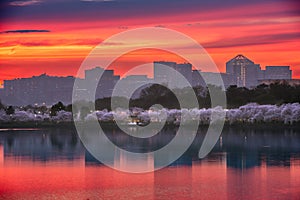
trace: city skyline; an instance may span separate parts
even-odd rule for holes
[[[299,84],[297,79],[292,79],[292,71],[289,66],[266,66],[266,70],[262,70],[260,64],[255,64],[252,60],[240,54],[226,62],[226,73],[210,72],[204,72],[193,69],[193,66],[189,63],[179,63],[168,61],[154,61],[152,69],[153,73],[153,78],[148,77],[147,74],[129,74],[123,77],[116,75],[114,70],[110,69],[105,69],[98,66],[91,68],[85,69],[84,73],[84,77],[79,77],[69,76],[65,77],[51,76],[43,74],[29,78],[20,78],[9,80],[4,80],[4,88],[0,90],[0,99],[5,103],[12,103],[16,105],[41,104],[52,104],[59,101],[70,104],[72,100],[72,91],[75,89],[78,99],[86,100],[91,93],[90,88],[96,86],[95,99],[101,99],[114,96],[112,92],[117,92],[118,96],[129,97],[126,95],[131,94],[131,89],[134,92],[130,98],[136,99],[140,97],[142,90],[154,83],[164,85],[171,89],[187,87],[189,85],[193,87],[206,87],[209,83],[219,87],[225,90],[230,86],[235,85],[239,87],[253,88],[262,83],[268,84],[274,81],[282,80],[289,81],[289,84]],[[217,81],[221,79],[223,82]]]
[[[80,76],[76,77],[77,76],[72,74],[60,75],[53,75],[46,72],[42,72],[38,74],[28,75],[30,76],[20,77],[22,76],[6,79],[0,79],[0,89],[2,85],[3,87],[3,81],[6,80],[12,80],[16,79],[29,78],[39,76],[44,74],[47,75],[55,77],[67,77],[71,76],[75,78],[84,78],[85,75]],[[274,63],[274,65],[267,64],[264,66],[259,63],[258,65],[260,66],[261,70],[265,71],[269,67],[274,67],[278,66],[281,67],[285,66],[290,68],[288,69],[291,71],[291,79],[298,79],[298,77],[294,75],[296,73],[292,73],[295,70],[292,70],[293,67],[287,63],[286,65],[281,65]],[[152,61],[150,62],[152,63],[159,62],[170,63],[183,64],[181,65],[188,64],[190,65],[190,63],[182,59],[178,61],[176,59],[174,60],[160,59],[162,60],[157,59]],[[150,69],[145,73],[147,74],[143,73],[129,74],[132,75],[140,75],[144,76],[145,75],[149,78],[153,78],[155,72],[154,68]],[[227,62],[228,62],[238,56],[243,56],[248,59],[249,58],[243,55],[245,54],[238,53],[240,54],[235,54],[235,56],[230,56],[232,57],[227,60],[229,61],[224,62],[224,66],[225,66],[224,70],[220,70],[219,73],[227,73],[227,69],[226,66]],[[121,73],[116,73],[119,71],[114,69],[110,68],[109,66],[106,70],[110,71],[114,71],[115,75],[119,76],[122,79],[128,77],[126,76],[122,76],[126,73],[119,74]],[[104,69],[104,67],[95,65],[96,66],[91,66],[85,70],[90,70],[98,67]],[[200,71],[203,72],[212,72],[214,71]],[[192,71],[195,68],[191,65]],[[255,59],[251,59],[250,61],[254,60]],[[213,73],[218,73],[217,71]]]

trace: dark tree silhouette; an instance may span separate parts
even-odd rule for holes
[[[96,110],[102,110],[104,109],[111,110],[111,98],[103,98],[101,99],[97,99],[95,102],[95,106]]]
[[[269,85],[263,84],[251,89],[245,88],[243,87],[231,86],[226,90],[227,104],[227,108],[236,108],[248,103],[269,104],[275,104],[279,105],[285,103],[293,103],[297,102],[300,103],[300,86],[298,85],[292,86],[286,83],[274,83]],[[129,107],[136,107],[144,109],[149,109],[152,105],[159,104],[168,109],[178,108],[191,108],[193,103],[189,104],[190,98],[189,100],[191,90],[186,88],[180,89],[176,89],[176,94],[185,99],[185,105],[179,105],[179,101],[173,92],[165,86],[157,84],[153,84],[142,90],[139,98],[135,99],[130,99],[129,103]],[[72,108],[77,112],[81,111],[81,117],[84,117],[94,109],[92,102],[81,102],[80,111],[76,104],[69,104],[68,106],[64,106],[61,102],[59,102],[51,107],[51,116],[55,116],[59,110],[64,110],[72,112]],[[211,101],[209,91],[218,91],[222,88],[215,86],[209,86],[210,90],[208,88],[198,87],[193,88],[199,103],[199,108],[207,108],[211,107]],[[106,109],[111,111],[111,101],[114,101],[114,105],[117,107],[123,107],[128,100],[124,97],[115,97],[112,99],[108,97],[107,98],[97,99],[95,102],[95,110],[102,110]],[[31,106],[28,106],[23,109],[35,109]],[[0,109],[1,107],[1,101],[0,103]]]
[[[35,114],[37,110],[39,112],[42,114],[47,113],[48,109],[47,107],[43,105],[44,106],[36,107],[35,110]]]
[[[157,84],[154,84],[146,88],[141,91],[140,98],[136,100],[132,100],[130,103],[130,107],[139,107],[144,109],[148,109],[153,105],[157,104],[161,104],[163,107],[171,109],[176,108],[180,108],[180,106],[178,100],[173,92],[165,86]]]
[[[66,106],[65,109],[66,111],[71,112],[72,112],[72,104],[70,104]]]
[[[227,90],[226,94],[229,108],[233,108],[253,102],[260,104],[275,104],[279,105],[285,103],[291,103],[300,102],[300,86],[292,86],[286,83],[273,83],[269,85],[262,84],[253,89],[241,88],[234,86],[230,86]]]
[[[249,89],[248,89],[244,87],[230,86],[227,90],[226,94],[227,98],[227,103],[229,108],[232,108],[241,106],[246,104],[251,101],[250,98],[250,94]]]
[[[50,116],[55,116],[58,114],[56,113],[62,110],[65,110],[65,107],[62,102],[58,102],[58,103],[53,105],[50,110]]]
[[[1,111],[3,109],[4,111],[5,107],[2,103],[0,99],[0,109]]]
[[[10,106],[6,108],[6,114],[9,115],[10,115],[15,113],[15,109],[12,107],[14,106]]]

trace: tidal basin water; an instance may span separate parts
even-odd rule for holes
[[[117,171],[102,164],[89,153],[85,149],[73,128],[59,128],[0,130],[0,199],[135,199],[229,199],[300,199],[300,131],[290,128],[273,128],[225,128],[213,150],[205,159],[199,160],[197,156],[206,130],[200,129],[191,147],[176,161],[169,166],[154,172],[142,174],[131,174]],[[132,137],[128,137],[115,129],[109,129],[106,134],[114,143],[129,151],[146,152],[158,149],[172,140],[176,132],[176,128],[167,128],[157,135],[147,140],[140,141]],[[119,165],[128,164],[126,158],[118,154],[114,161]],[[149,158],[149,165],[155,165],[153,159]],[[138,160],[133,163],[138,166]]]

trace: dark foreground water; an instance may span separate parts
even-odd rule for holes
[[[300,131],[289,129],[248,129],[228,128],[223,131],[222,136],[211,153],[204,160],[199,160],[197,156],[204,134],[200,130],[193,144],[183,156],[167,168],[150,173],[142,174],[131,174],[119,172],[107,167],[96,160],[86,151],[76,134],[75,130],[69,128],[51,129],[37,130],[0,130],[0,199],[133,199],[238,199],[300,199]],[[159,148],[171,140],[175,133],[174,129],[167,129],[154,138],[142,142],[126,137],[115,130],[109,130],[107,134],[112,141],[128,150],[143,152]],[[120,154],[116,161],[120,164],[127,161]],[[151,158],[148,162],[151,166]]]

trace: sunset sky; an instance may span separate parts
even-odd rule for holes
[[[300,78],[300,3],[295,0],[268,0],[264,1],[258,0],[249,1],[231,0],[224,1],[210,0],[205,1],[193,0],[177,0],[173,1],[163,0],[153,0],[149,1],[135,0],[42,0],[13,1],[1,1],[0,6],[0,81],[20,77],[27,77],[44,73],[62,76],[75,75],[82,61],[95,46],[113,34],[138,27],[166,27],[186,34],[200,43],[209,53],[221,71],[225,71],[225,63],[237,54],[243,54],[256,63],[260,63],[263,68],[267,65],[290,65],[293,71],[293,78]],[[117,74],[122,74],[127,66],[157,60],[174,60],[173,55],[148,50],[143,52],[135,52],[120,61],[116,70]]]

